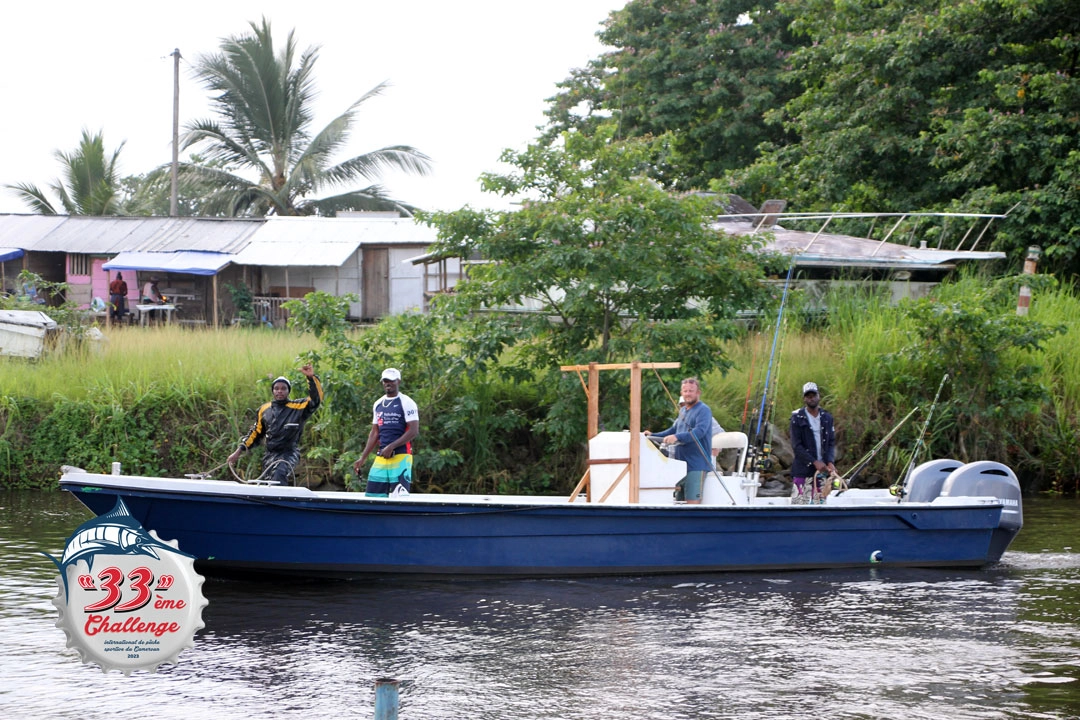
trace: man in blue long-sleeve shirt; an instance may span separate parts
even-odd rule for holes
[[[706,404],[700,401],[701,389],[697,377],[689,377],[682,381],[681,394],[685,404],[672,427],[651,436],[663,438],[663,443],[675,446],[675,458],[687,463],[687,474],[677,485],[675,500],[684,500],[689,504],[700,504],[705,474],[711,471],[712,411]]]

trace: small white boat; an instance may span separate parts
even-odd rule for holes
[[[45,313],[40,311],[12,310],[0,310],[0,355],[38,359],[45,350],[47,339],[58,330],[57,323]]]

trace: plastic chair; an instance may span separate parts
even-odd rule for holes
[[[721,452],[726,449],[739,449],[739,456],[734,471],[736,474],[744,472],[745,461],[748,449],[748,438],[746,433],[734,431],[717,433],[712,439],[712,447],[715,449],[719,448]]]

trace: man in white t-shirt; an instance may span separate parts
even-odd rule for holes
[[[372,426],[362,455],[354,464],[354,471],[358,476],[369,455],[378,448],[376,456],[368,475],[365,495],[375,497],[407,495],[411,486],[413,459],[411,443],[419,434],[419,421],[417,404],[410,398],[399,392],[401,373],[397,368],[388,368],[383,371],[381,378],[385,395],[374,403]]]

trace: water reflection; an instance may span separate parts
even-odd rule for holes
[[[207,711],[216,719],[371,715],[373,679],[392,676],[403,680],[401,718],[974,718],[1073,717],[1080,705],[1076,679],[1080,657],[1080,561],[1059,529],[1080,519],[1075,506],[1025,502],[1029,520],[1019,539],[1028,542],[994,568],[978,571],[880,569],[847,571],[604,579],[431,582],[381,581],[270,585],[209,580],[206,628],[176,666],[125,677],[80,664],[55,627],[53,568],[37,551],[58,552],[72,530],[89,516],[64,495],[30,498],[15,492],[0,512],[0,549],[8,560],[0,587],[0,617],[9,640],[0,659],[0,708],[17,717],[104,718],[151,701],[155,717],[180,718]],[[1045,537],[1036,519],[1044,511],[1055,530]]]

